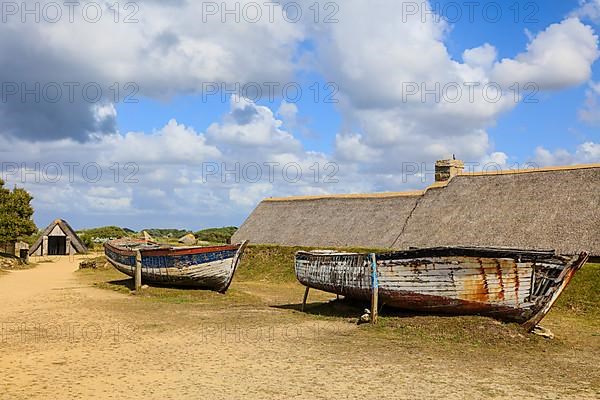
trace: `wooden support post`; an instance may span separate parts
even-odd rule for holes
[[[302,306],[301,311],[304,312],[305,308],[309,293],[310,288],[307,286],[305,291]]]
[[[49,252],[48,251],[48,240],[49,242],[48,236],[43,236],[42,243],[42,256],[47,256]]]
[[[379,289],[377,269],[376,254],[370,254],[371,266],[371,281],[372,285],[371,310],[371,321],[374,325],[377,323],[378,313],[378,293]]]
[[[141,274],[142,270],[142,258],[140,250],[136,251],[136,257],[135,278],[135,288],[136,292],[141,290],[142,282]]]

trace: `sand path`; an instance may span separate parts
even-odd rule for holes
[[[522,371],[503,368],[502,359],[483,370],[480,365],[469,365],[468,357],[455,359],[441,355],[435,358],[404,348],[396,352],[372,352],[368,343],[350,343],[344,336],[345,330],[356,329],[343,322],[338,326],[331,322],[301,324],[253,326],[235,324],[224,326],[210,323],[219,316],[204,307],[187,307],[149,303],[131,296],[83,286],[73,272],[77,267],[78,259],[62,258],[53,263],[45,263],[32,270],[13,272],[0,278],[0,399],[270,399],[339,399],[492,398],[558,398],[551,388],[527,369]],[[579,392],[575,398],[594,398],[594,392]],[[233,320],[244,317],[241,311],[232,309]],[[256,310],[257,313],[287,313],[282,310]],[[566,391],[580,389],[581,385],[575,382]],[[267,320],[280,320],[275,315]]]

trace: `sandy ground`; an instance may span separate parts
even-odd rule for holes
[[[436,355],[436,348],[424,353],[399,344],[397,350],[352,340],[352,331],[358,328],[346,322],[312,321],[299,323],[285,322],[287,310],[230,309],[228,318],[205,307],[150,303],[135,297],[85,286],[76,276],[77,259],[62,258],[56,262],[40,264],[36,269],[14,272],[0,277],[0,399],[242,399],[383,399],[448,398],[452,399],[523,398],[596,398],[600,394],[587,386],[591,382],[560,382],[561,370],[553,378],[536,376],[534,359],[530,368],[512,369],[510,361],[492,360],[484,365],[470,362],[469,355]],[[572,360],[573,367],[577,367],[577,360]]]

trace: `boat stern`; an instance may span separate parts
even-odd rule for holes
[[[576,256],[572,257],[570,261],[565,266],[561,272],[555,277],[547,276],[542,279],[536,279],[535,285],[532,286],[532,295],[539,297],[536,300],[541,306],[539,310],[528,320],[522,326],[528,331],[532,331],[537,325],[547,314],[558,299],[577,271],[583,267],[589,258],[589,253],[583,252]]]

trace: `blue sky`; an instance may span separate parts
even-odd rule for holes
[[[586,85],[584,84],[567,90],[544,92],[537,95],[538,104],[521,104],[510,113],[500,118],[497,126],[489,131],[498,149],[509,152],[517,158],[517,162],[522,162],[533,153],[534,149],[541,144],[551,148],[563,148],[573,151],[580,142],[586,140],[593,140],[597,142],[600,137],[597,128],[581,123],[578,119],[578,112],[585,97]],[[519,6],[505,11],[504,17],[497,23],[486,23],[481,17],[474,23],[455,23],[448,45],[453,57],[458,57],[465,48],[473,47],[483,42],[494,43],[498,49],[500,57],[513,57],[522,52],[528,42],[526,31],[536,33],[543,30],[549,25],[560,21],[578,6],[579,1],[564,1],[534,2],[521,0],[517,2],[510,2],[512,7],[518,2]],[[592,79],[598,79],[598,64],[594,63]],[[519,15],[515,24],[515,9],[521,10]],[[441,6],[453,1],[440,1]],[[531,5],[536,4],[537,8]]]
[[[454,59],[460,60],[465,49],[476,47],[484,43],[492,43],[498,50],[499,58],[514,57],[523,51],[529,41],[527,31],[533,34],[542,31],[551,24],[559,22],[579,5],[577,0],[554,2],[535,2],[523,0],[502,4],[502,16],[498,22],[490,22],[490,18],[495,21],[495,8],[488,8],[489,15],[484,13],[485,1],[473,8],[474,19],[468,18],[469,8],[456,1],[444,0],[431,3],[432,10],[440,12],[446,11],[451,22],[459,20],[453,23],[445,41],[449,51]],[[515,162],[523,163],[531,157],[536,147],[542,144],[552,149],[561,148],[573,151],[582,140],[598,140],[598,130],[578,121],[577,114],[585,97],[586,85],[582,84],[567,90],[539,92],[533,97],[540,102],[533,104],[520,104],[509,113],[500,117],[496,126],[490,129],[489,133],[498,150],[512,154]],[[223,101],[220,94],[209,96],[208,101],[197,95],[179,95],[163,101],[142,97],[139,104],[118,104],[118,128],[122,131],[150,131],[159,129],[170,119],[174,118],[181,123],[192,126],[199,131],[204,131],[219,116],[228,111],[228,102]],[[309,134],[296,132],[307,150],[332,152],[335,136],[343,122],[335,105],[312,101],[312,91],[297,103],[303,123]],[[294,77],[294,81],[302,82],[303,91],[308,92],[310,86],[317,82],[322,88],[328,82],[318,73],[305,74],[303,70]],[[257,103],[276,109],[281,101],[280,95],[274,102],[262,101]],[[462,19],[455,16],[456,4],[461,4]],[[598,66],[594,64],[594,79],[598,74]],[[307,46],[303,46],[300,51],[305,51]]]
[[[10,184],[25,187],[35,195],[36,221],[41,227],[57,217],[66,218],[77,228],[113,224],[139,229],[151,226],[197,229],[210,226],[239,225],[263,197],[295,195],[408,190],[426,187],[431,181],[431,165],[437,159],[455,155],[484,169],[487,162],[506,169],[532,161],[539,166],[600,162],[600,139],[597,128],[600,122],[598,52],[600,1],[518,2],[479,2],[470,21],[468,3],[443,0],[431,2],[348,0],[331,9],[322,3],[318,22],[314,22],[310,1],[298,1],[304,11],[303,19],[292,24],[281,11],[272,22],[264,18],[255,23],[222,21],[219,15],[203,16],[202,4],[141,2],[135,24],[115,23],[109,16],[93,24],[86,20],[30,23],[11,18],[1,28],[0,50],[11,57],[0,58],[0,74],[4,77],[0,127],[2,154],[2,177]],[[92,82],[105,90],[99,102],[91,102],[77,91],[73,102],[64,93],[58,102],[49,102],[45,91],[37,102],[32,94],[8,93],[10,82],[32,88],[36,84],[77,82],[80,87]],[[303,93],[297,102],[285,101],[278,88],[273,99],[207,93],[210,85],[243,86],[270,82],[282,87],[293,82]],[[464,82],[476,82],[480,87],[494,83],[502,90],[500,102],[491,102],[477,89],[471,102],[464,91],[457,102],[421,97],[421,88],[456,84],[465,89]],[[514,87],[534,83],[536,104],[512,99]],[[254,181],[240,172],[234,178],[220,169],[251,168],[261,166],[261,179]],[[93,182],[79,170],[90,162],[103,171],[103,177]],[[39,163],[41,171],[57,162],[62,167],[62,177],[53,180],[35,168]],[[135,103],[125,103],[122,98],[127,82],[136,83]],[[420,14],[426,5],[445,16],[446,20]],[[282,173],[289,167],[302,170],[302,177],[296,180]],[[65,163],[77,163],[75,179],[67,178]],[[423,174],[405,174],[407,164],[419,165]],[[110,89],[116,81],[121,87],[121,98],[114,100]],[[502,18],[490,22],[495,6],[501,6]],[[278,163],[271,180],[264,163]],[[324,17],[333,10],[338,23],[324,23]],[[207,166],[220,168],[206,179]],[[419,89],[416,94],[408,95],[410,84]],[[122,180],[133,170],[133,182]],[[463,17],[454,17],[457,4]]]

